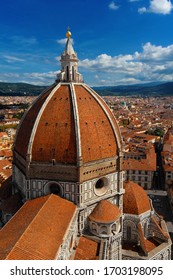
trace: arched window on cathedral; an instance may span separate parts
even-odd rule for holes
[[[59,185],[55,183],[53,183],[48,187],[50,188],[50,192],[57,195],[60,195],[61,191],[61,189]]]
[[[64,195],[63,194],[61,186],[56,182],[52,182],[54,181],[47,183],[44,188],[44,194],[47,195],[52,193],[53,194],[60,196]]]
[[[128,225],[127,228],[127,240],[131,240],[132,235],[131,232],[131,226]]]
[[[94,223],[93,222],[91,228],[93,233],[97,233],[97,225]]]
[[[100,230],[100,234],[107,234],[108,230],[106,226],[101,226]]]
[[[69,67],[67,65],[66,69],[67,81],[69,81]]]
[[[72,66],[72,79],[74,82],[75,78],[75,73],[74,66]]]

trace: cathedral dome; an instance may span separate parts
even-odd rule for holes
[[[39,97],[26,114],[21,123],[17,135],[15,143],[15,151],[25,159],[26,159],[29,154],[31,162],[52,162],[52,159],[55,159],[56,163],[77,164],[77,156],[81,156],[84,163],[116,156],[118,152],[117,139],[119,131],[115,120],[108,107],[98,95],[87,86],[84,84],[70,84],[58,83],[44,92]]]
[[[124,183],[124,185],[125,193],[123,197],[123,212],[126,214],[132,214],[139,215],[147,211],[151,210],[151,208],[148,196],[147,195],[143,188],[131,181],[128,181]]]
[[[70,35],[68,35],[67,43],[64,51],[61,57],[62,71],[58,74],[56,82],[39,96],[24,116],[17,131],[14,146],[14,160],[16,165],[31,177],[44,177],[45,169],[48,171],[50,164],[55,166],[52,169],[51,174],[56,173],[53,177],[59,176],[59,179],[69,175],[69,179],[73,181],[79,174],[77,167],[98,162],[109,161],[104,173],[110,173],[111,169],[116,169],[116,161],[121,145],[121,138],[118,125],[108,106],[99,95],[83,82],[82,76],[77,72],[77,56],[73,49],[70,39]],[[95,177],[99,175],[98,170],[96,172],[92,168],[87,172],[94,173],[91,177]],[[57,165],[61,166],[59,173],[54,169]],[[83,170],[83,175],[89,175]],[[62,166],[66,166],[65,170]]]

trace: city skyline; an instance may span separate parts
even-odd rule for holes
[[[70,25],[74,47],[78,55],[79,61],[79,71],[83,74],[85,82],[93,86],[110,85],[131,84],[164,81],[162,82],[173,81],[173,44],[171,28],[170,27],[173,22],[173,6],[171,1],[165,0],[123,0],[109,1],[111,0],[100,1],[96,0],[92,1],[71,1],[67,0],[65,4],[60,1],[24,1],[18,0],[14,2],[10,1],[1,3],[0,19],[0,55],[0,82],[24,82],[42,85],[48,85],[54,82],[56,75],[60,69],[59,54],[64,50],[65,36],[66,30]]]

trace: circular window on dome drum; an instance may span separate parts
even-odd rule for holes
[[[109,184],[109,183],[108,179],[104,177],[105,178],[100,178],[100,179],[96,181],[94,188],[95,194],[99,196],[100,196],[104,195],[107,191]]]
[[[61,189],[59,185],[55,183],[53,183],[48,187],[50,188],[50,192],[57,195],[60,195],[61,191]]]
[[[58,183],[54,182],[48,182],[50,183],[46,184],[44,192],[45,192],[45,195],[53,193],[51,194],[54,194],[60,196],[62,196],[62,191],[61,187]]]

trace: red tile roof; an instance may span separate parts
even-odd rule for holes
[[[125,193],[123,197],[123,212],[128,214],[132,214],[139,215],[146,212],[147,211],[151,210],[151,208],[148,196],[147,195],[143,188],[131,181],[126,181],[124,184]]]
[[[120,210],[117,205],[113,204],[110,202],[106,200],[103,200],[99,202],[90,215],[89,218],[91,220],[102,223],[111,223],[115,221],[119,218],[121,214]]]
[[[72,219],[76,209],[76,207],[73,203],[52,194],[50,195],[31,200],[25,203],[20,209],[4,227],[0,231],[0,259],[22,260],[23,259],[54,259],[59,248],[63,241],[63,238]]]
[[[79,243],[77,248],[76,251],[75,255],[74,260],[96,260],[98,259],[99,251],[99,243],[96,242],[96,241],[88,239],[88,238],[81,236],[79,240]]]
[[[148,171],[156,171],[156,162],[155,158],[152,158],[152,156],[150,161],[147,157],[147,159],[142,159],[138,160],[134,159],[124,159],[123,162],[123,169],[126,170],[139,170],[143,171],[141,170]]]

